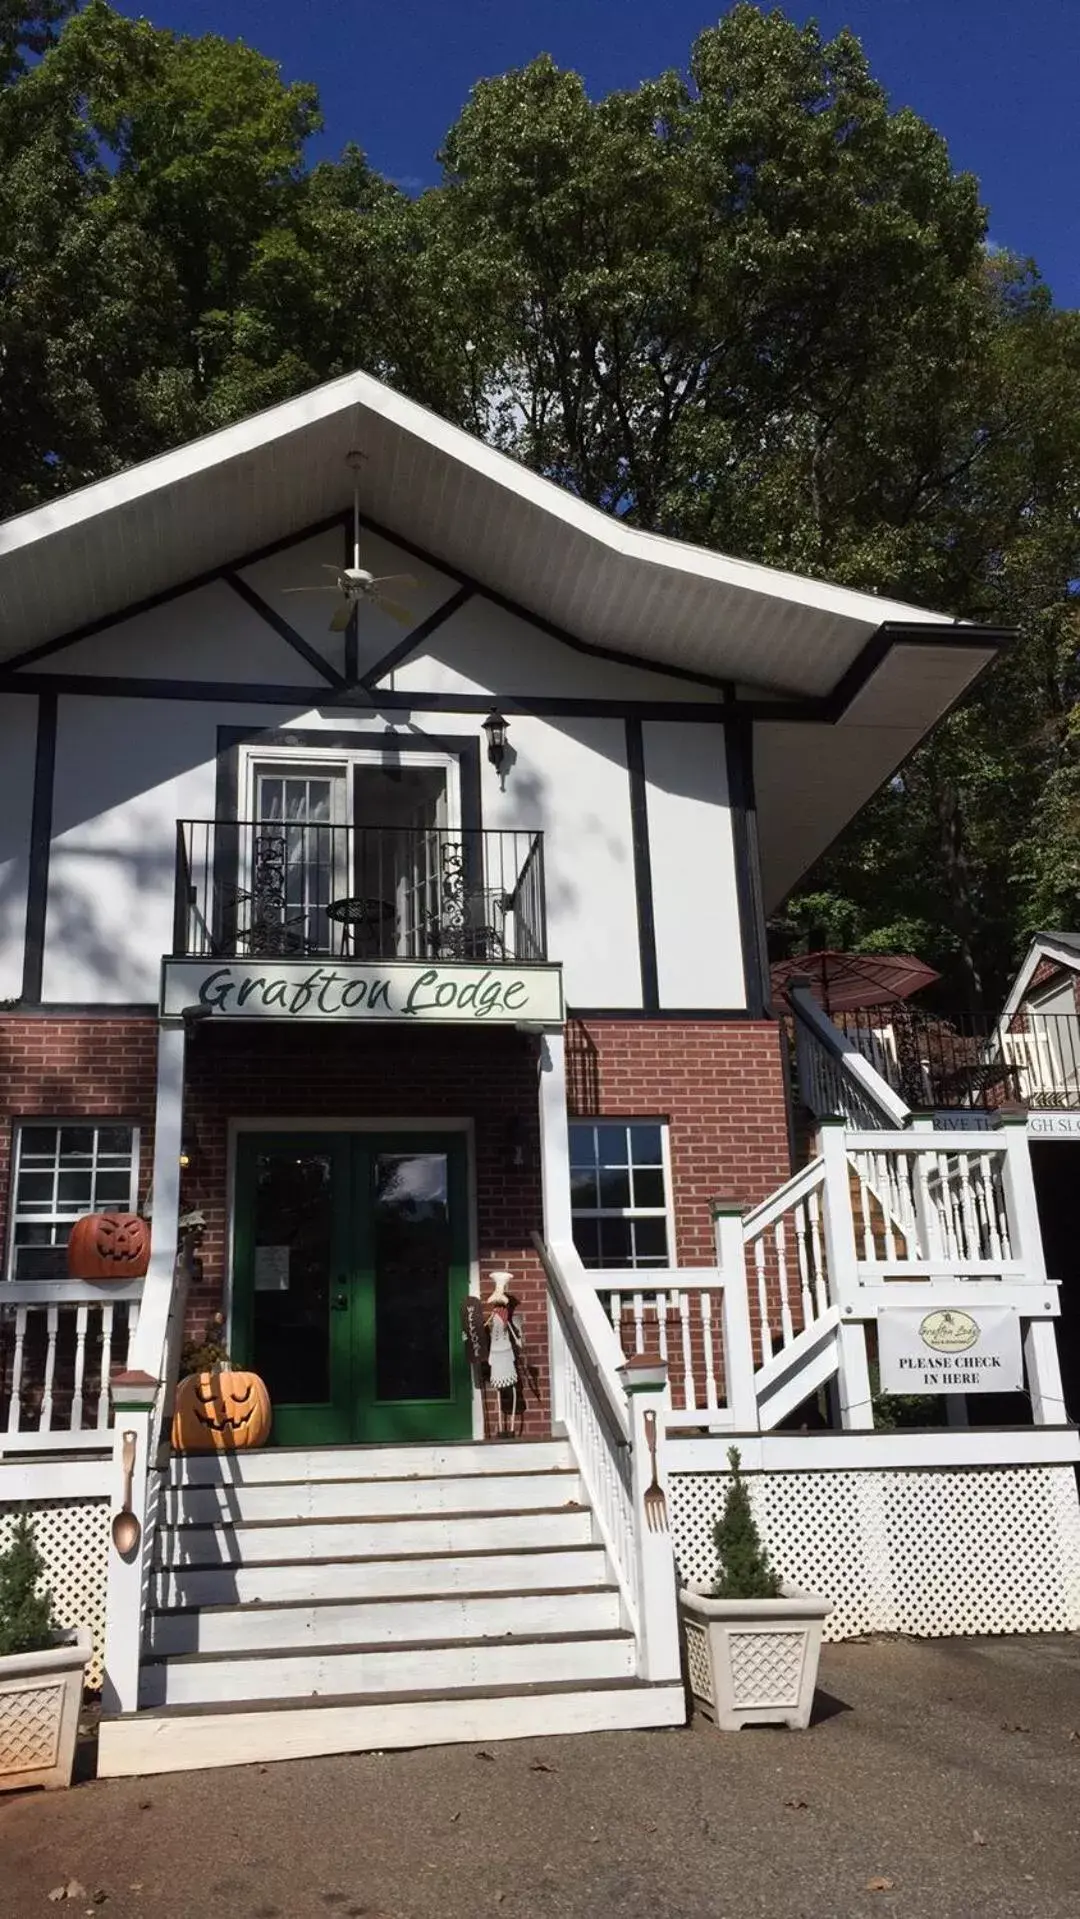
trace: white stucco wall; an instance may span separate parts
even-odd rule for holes
[[[724,733],[719,725],[647,720],[642,728],[659,994],[664,1009],[740,1008],[746,1005]]]
[[[622,717],[511,716],[513,762],[503,790],[483,751],[482,712],[473,714],[352,707],[317,706],[319,675],[223,582],[214,582],[47,657],[35,670],[252,683],[252,702],[108,699],[65,693],[60,698],[43,980],[45,1001],[118,1003],[156,1001],[161,957],[172,945],[177,820],[214,817],[218,726],[288,730],[480,737],[484,826],[544,831],[549,951],[563,966],[571,1006],[632,1009],[642,1002],[626,727]],[[744,1001],[722,727],[713,721],[679,721],[647,719],[643,733],[661,1007],[666,1009],[739,1007]],[[607,700],[716,703],[710,690],[578,652],[478,597],[447,621],[395,675],[396,691]],[[33,781],[34,701],[15,698],[0,704],[0,789],[8,799],[0,836],[0,995],[21,985],[27,853]],[[337,562],[343,541],[335,528],[244,570],[252,585],[337,667],[343,665],[343,639],[326,633],[332,597],[286,593]],[[398,590],[418,620],[456,590],[455,582],[381,541],[368,539],[361,557],[374,568],[411,573],[418,585]],[[361,608],[360,658],[381,656],[403,630],[383,616]],[[295,707],[258,703],[261,682],[300,688]]]

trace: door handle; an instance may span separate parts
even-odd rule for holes
[[[334,1297],[331,1303],[331,1310],[336,1311],[345,1311],[348,1307],[348,1295],[343,1291],[339,1291]]]

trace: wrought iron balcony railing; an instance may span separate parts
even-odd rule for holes
[[[944,1111],[952,1109],[993,1111],[1011,1103],[1046,1110],[1080,1107],[1080,1013],[1043,1013],[1027,1008],[1006,1024],[992,1014],[934,1015],[903,1002],[832,1014],[833,1023],[913,1109]]]
[[[286,820],[226,821],[178,821],[173,957],[303,957],[533,963],[547,958],[542,833],[528,831],[387,827]]]

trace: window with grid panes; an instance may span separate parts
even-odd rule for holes
[[[8,1278],[15,1280],[48,1280],[66,1277],[66,1248],[71,1225],[84,1213],[136,1210],[138,1173],[138,1129],[124,1123],[71,1121],[51,1122],[29,1121],[16,1127]]]
[[[656,1121],[609,1122],[599,1121],[570,1123],[570,1169],[574,1242],[586,1268],[666,1267],[669,1262],[669,1208],[664,1126]]]

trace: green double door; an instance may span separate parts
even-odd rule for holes
[[[466,1438],[473,1432],[471,1379],[460,1329],[460,1305],[469,1290],[466,1145],[462,1135],[304,1132],[240,1134],[237,1157],[231,1352],[234,1364],[252,1368],[265,1379],[274,1409],[273,1441],[290,1446]]]

